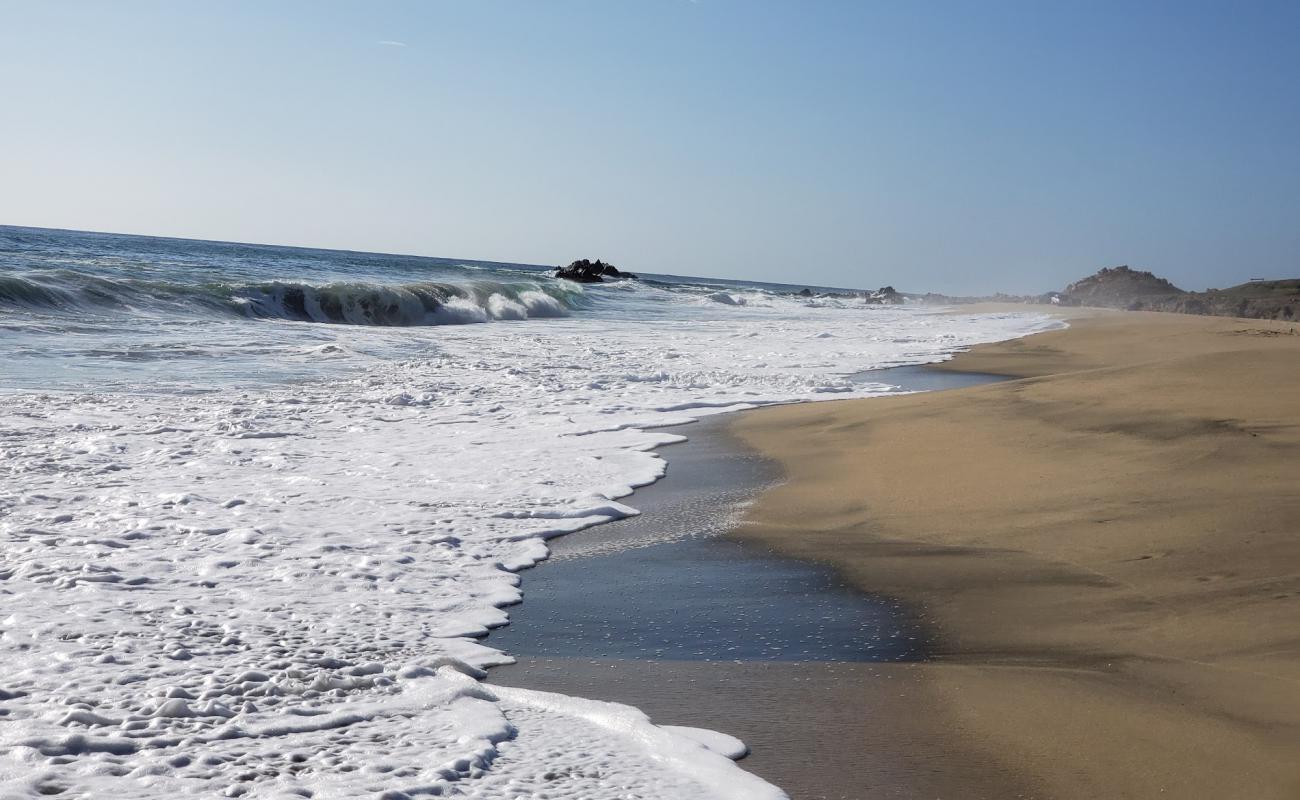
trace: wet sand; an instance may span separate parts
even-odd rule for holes
[[[691,441],[662,451],[670,466],[667,477],[631,498],[643,515],[554,540],[552,560],[524,573],[525,603],[512,609],[512,625],[492,633],[487,643],[517,655],[519,664],[491,670],[489,681],[633,704],[660,723],[708,727],[738,736],[752,748],[744,767],[785,788],[795,800],[841,800],[958,796],[972,800],[1033,796],[1019,779],[964,745],[957,731],[936,731],[928,724],[939,702],[908,660],[925,656],[910,643],[925,623],[895,604],[844,589],[842,579],[826,569],[773,555],[767,546],[715,538],[734,527],[736,509],[781,477],[777,469],[729,436],[726,418],[714,418],[680,429]],[[988,382],[968,375],[946,375],[919,368],[904,368],[862,376],[918,388],[943,389]],[[719,606],[714,627],[678,623],[682,602],[708,608],[712,605],[674,572],[701,572]],[[905,632],[902,649],[855,636],[847,620],[879,626],[881,610],[895,618],[892,627]],[[807,607],[810,593],[825,613],[840,617],[822,630],[784,604]],[[960,795],[944,794],[953,771],[967,776],[972,790]],[[761,647],[742,639],[762,635]]]
[[[932,625],[931,661],[908,667],[907,702],[888,704],[864,686],[859,706],[873,723],[838,745],[853,753],[908,751],[931,770],[902,769],[903,797],[1182,798],[1300,798],[1300,338],[1291,324],[1146,313],[1066,311],[1073,328],[977,348],[943,368],[1008,375],[1020,380],[933,394],[760,409],[737,417],[732,428],[744,441],[780,462],[789,480],[761,497],[735,534],[789,555],[833,565],[853,585],[902,600]],[[864,766],[859,797],[876,796]]]
[[[952,798],[956,800],[1000,800],[1039,796],[1005,767],[966,745],[961,729],[941,730],[932,724],[940,700],[914,664],[764,661],[718,662],[567,658],[525,658],[519,666],[493,669],[491,681],[635,705],[658,723],[710,728],[740,737],[752,750],[740,763],[744,768],[783,788],[795,800],[910,800],[922,798]],[[954,774],[962,778],[954,791]]]

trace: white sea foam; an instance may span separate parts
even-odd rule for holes
[[[272,358],[291,352],[329,369],[297,381],[212,390],[166,384],[0,394],[0,529],[6,553],[1,570],[0,797],[361,796],[777,798],[781,793],[724,759],[742,746],[722,735],[659,728],[628,707],[479,684],[484,669],[509,659],[476,638],[507,621],[506,607],[520,599],[518,570],[546,556],[545,538],[635,513],[626,496],[665,472],[655,447],[676,438],[654,428],[725,410],[879,392],[843,377],[867,368],[938,360],[964,345],[1029,333],[1053,324],[1037,315],[946,315],[906,309],[820,308],[770,299],[738,305],[679,301],[694,310],[669,320],[572,318],[456,327],[384,329],[282,322],[244,323],[249,341],[277,342]],[[543,315],[555,300],[542,296],[447,304],[436,312],[503,321]]]

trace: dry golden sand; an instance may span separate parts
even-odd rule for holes
[[[785,465],[789,482],[763,495],[737,533],[793,556],[831,563],[860,588],[909,601],[935,627],[938,658],[916,668],[927,688],[903,725],[894,707],[877,716],[878,737],[856,743],[863,751],[880,745],[894,726],[907,731],[910,745],[952,754],[950,773],[915,796],[1086,798],[1300,798],[1300,336],[1290,324],[1161,314],[1075,311],[1069,329],[974,349],[946,367],[1014,376],[1019,380],[928,395],[788,406],[740,415],[733,427],[743,440]],[[988,774],[1016,776],[1013,782],[984,783]],[[999,766],[993,772],[968,769],[977,761]]]

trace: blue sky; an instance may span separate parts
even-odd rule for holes
[[[963,292],[1046,290],[1104,266],[1123,263],[1156,271],[1189,288],[1230,285],[1255,276],[1300,275],[1300,3],[1160,2],[630,2],[73,2],[0,0],[0,223],[102,230],[540,263],[598,256],[635,270],[825,284]]]

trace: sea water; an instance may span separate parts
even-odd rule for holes
[[[938,361],[971,344],[1023,335],[1055,324],[1039,314],[952,314],[924,308],[868,306],[853,296],[800,297],[792,287],[654,276],[581,287],[523,265],[0,227],[0,727],[0,796],[490,797],[781,797],[781,793],[728,760],[740,750],[724,737],[655,726],[634,708],[480,682],[484,668],[509,659],[479,640],[520,598],[518,570],[547,556],[546,538],[637,513],[628,495],[665,472],[655,448],[681,437],[656,430],[710,414],[773,403],[869,396],[892,390],[859,374],[880,367]]]

